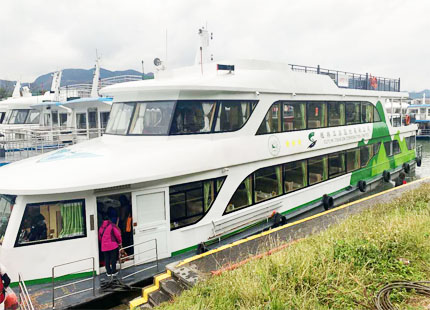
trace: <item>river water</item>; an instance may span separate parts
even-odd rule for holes
[[[430,176],[430,139],[421,140],[417,140],[417,145],[422,145],[423,150],[423,154],[422,163],[421,167],[416,167],[416,178],[423,178],[429,176]]]

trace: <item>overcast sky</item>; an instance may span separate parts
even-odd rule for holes
[[[419,90],[430,87],[430,2],[423,0],[386,0],[382,1],[370,0],[353,1],[349,0],[267,0],[263,1],[247,0],[172,0],[121,0],[0,0],[0,79],[20,80],[31,83],[38,75],[64,68],[91,68],[94,64],[96,47],[101,55],[101,66],[111,70],[135,69],[141,71],[141,60],[145,61],[145,71],[153,71],[152,60],[156,57],[165,58],[166,28],[167,38],[168,66],[173,67],[193,64],[198,40],[197,29],[207,24],[214,37],[211,46],[215,59],[246,58],[268,59],[290,63],[309,65],[360,73],[368,72],[377,76],[401,78],[402,90]]]

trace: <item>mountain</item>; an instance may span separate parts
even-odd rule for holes
[[[415,99],[421,98],[423,97],[423,93],[425,93],[426,98],[430,98],[430,90],[428,89],[426,89],[420,92],[410,92],[409,94],[410,98]]]
[[[87,83],[92,83],[94,69],[93,68],[89,69],[64,69],[62,75],[61,86],[76,84]],[[30,83],[22,83],[23,86],[30,85],[31,91],[34,93],[38,93],[41,91],[45,91],[50,89],[52,80],[52,73],[47,73],[36,78],[34,82]],[[142,73],[135,70],[111,71],[106,69],[100,68],[100,78],[103,79],[105,78],[123,75],[141,75]],[[12,93],[16,81],[0,80],[0,88],[5,89],[7,93]],[[150,79],[154,78],[154,74],[150,72],[151,73],[145,73],[145,79]]]

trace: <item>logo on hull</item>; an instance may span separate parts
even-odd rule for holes
[[[308,136],[308,138],[311,143],[308,147],[309,148],[313,148],[317,142],[318,141],[314,139],[314,137],[315,133],[313,132],[311,132]]]

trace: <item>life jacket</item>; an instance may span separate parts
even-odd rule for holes
[[[128,232],[131,232],[132,230],[132,217],[133,216],[129,215],[126,222],[126,230],[124,231]]]
[[[3,280],[1,274],[0,275],[0,305],[5,299],[5,289],[3,284]]]

